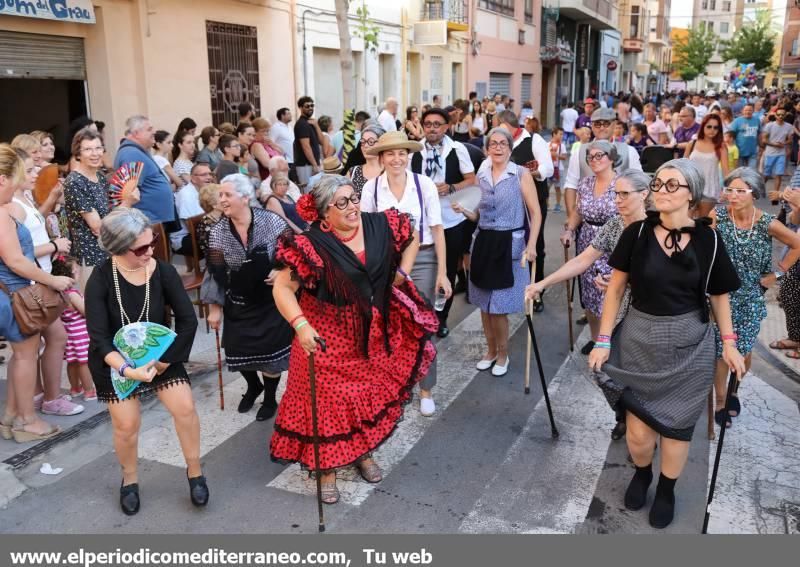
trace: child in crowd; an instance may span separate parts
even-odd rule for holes
[[[625,125],[620,121],[618,120],[614,122],[612,130],[612,142],[625,142],[625,134],[626,136]]]
[[[577,137],[578,141],[573,144],[570,150],[570,154],[576,152],[580,147],[581,143],[590,143],[592,134],[590,127],[582,127],[580,128],[576,128],[575,133]]]
[[[73,399],[82,395],[85,401],[97,401],[97,395],[88,366],[89,337],[86,326],[84,298],[81,292],[73,287],[65,291],[65,296],[69,305],[60,316],[67,332],[67,340],[64,357],[67,363],[67,373],[70,384],[70,394]],[[52,269],[52,275],[71,277],[78,281],[77,261],[71,257],[58,256],[53,260]]]
[[[549,144],[549,148],[554,166],[554,171],[553,176],[549,179],[550,185],[554,190],[556,198],[556,203],[552,212],[561,212],[561,179],[563,178],[564,162],[569,156],[566,150],[566,146],[563,140],[563,136],[564,130],[560,127],[554,127],[552,130],[552,136]]]
[[[735,142],[735,132],[731,131],[724,132],[724,142],[727,149],[727,153],[729,165],[729,171],[733,171],[738,166],[739,154],[739,150]]]
[[[655,144],[648,134],[646,125],[639,123],[633,123],[630,128],[631,133],[628,142],[629,145],[635,149],[641,155],[643,149],[648,146]]]

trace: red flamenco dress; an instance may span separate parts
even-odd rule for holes
[[[412,227],[408,216],[393,209],[380,213],[361,213],[365,247],[365,262],[330,233],[323,232],[316,221],[305,234],[287,236],[279,244],[277,260],[289,267],[301,285],[299,303],[306,318],[327,344],[326,353],[317,348],[315,359],[320,455],[320,469],[327,470],[348,465],[377,447],[390,436],[403,414],[404,406],[410,399],[413,386],[425,376],[436,355],[431,339],[439,324],[436,315],[411,282],[395,288],[393,280],[403,251],[412,240]],[[295,336],[291,350],[287,387],[279,406],[270,447],[272,458],[279,461],[298,462],[307,468],[315,470],[308,358]]]

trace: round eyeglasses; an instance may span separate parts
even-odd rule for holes
[[[327,206],[331,207],[334,206],[340,210],[346,210],[348,206],[351,202],[354,205],[358,205],[360,202],[360,196],[354,192],[350,197],[342,197],[336,201],[332,202]]]
[[[654,178],[650,183],[649,187],[651,191],[655,192],[659,192],[663,187],[667,193],[672,193],[676,192],[679,188],[683,188],[690,189],[689,184],[681,184],[678,180],[674,178],[670,179],[665,182],[658,178]]]

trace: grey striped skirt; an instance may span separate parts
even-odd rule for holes
[[[714,378],[715,362],[714,334],[712,324],[702,322],[700,310],[677,316],[654,316],[639,311],[631,306],[626,316],[613,332],[610,358],[603,368],[604,376],[597,377],[599,384],[614,410],[621,403],[624,409],[631,412],[664,437],[687,441],[691,440],[695,424],[701,415]]]

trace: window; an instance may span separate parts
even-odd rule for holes
[[[721,22],[720,25],[720,34],[727,34],[729,30],[729,22]]]
[[[532,88],[532,74],[522,74],[521,79],[521,99],[522,103],[529,101],[531,101]]]
[[[713,32],[714,30],[714,23],[713,21],[710,21],[706,22],[706,29],[709,31]]]
[[[708,0],[702,0],[701,5],[701,9],[706,10],[708,9]]]
[[[790,55],[793,56],[797,56],[798,52],[798,45],[800,42],[796,39],[792,41],[792,46]]]
[[[731,12],[731,2],[730,0],[726,0],[722,2],[723,11],[727,13]]]
[[[713,11],[714,10],[716,9],[716,0],[710,0],[709,7],[709,9]]]
[[[430,88],[433,94],[439,94],[443,89],[443,58],[440,56],[430,56]]]
[[[215,124],[238,121],[238,105],[243,102],[250,102],[258,113],[260,105],[260,96],[257,28],[221,22],[206,21],[207,45],[211,99],[212,120]]]
[[[524,9],[525,23],[529,24],[533,24],[533,0],[525,0]]]
[[[515,12],[514,8],[515,0],[479,0],[479,7],[482,8],[505,15],[514,16]]]
[[[635,38],[639,37],[639,20],[640,16],[639,14],[640,10],[640,6],[631,6],[630,26],[629,35],[630,38]]]

